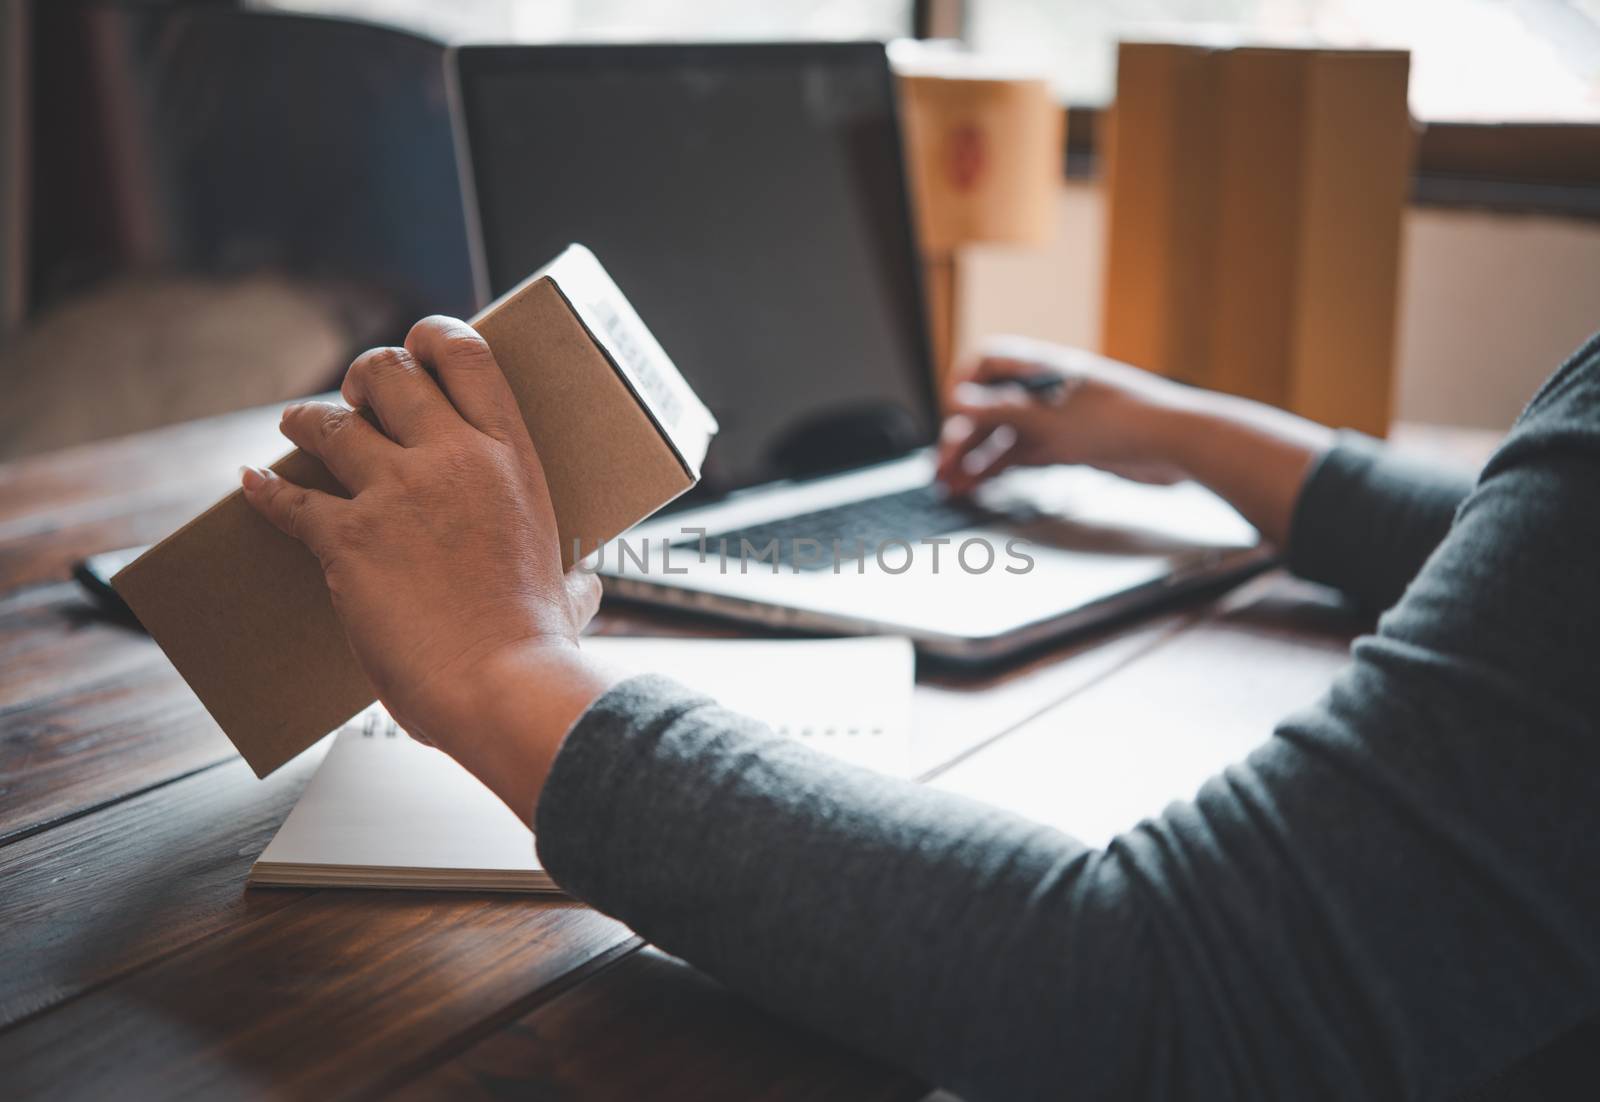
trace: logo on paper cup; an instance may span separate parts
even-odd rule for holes
[[[947,131],[945,146],[945,168],[949,182],[957,191],[969,191],[975,189],[986,168],[987,154],[987,137],[982,127],[975,123],[968,122],[954,126]]]

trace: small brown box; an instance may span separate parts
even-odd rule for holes
[[[542,462],[557,519],[564,565],[624,531],[694,485],[716,424],[588,249],[576,245],[472,319],[509,381]],[[261,518],[236,490],[116,574],[112,583],[257,774],[263,777],[370,704],[376,695],[349,647],[314,555]],[[319,461],[296,449],[271,466],[295,482],[339,494],[343,491]]]

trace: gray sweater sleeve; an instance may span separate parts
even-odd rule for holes
[[[1481,1079],[1600,1010],[1600,877],[1594,876],[1600,825],[1600,579],[1593,550],[1600,527],[1600,359],[1593,344],[1548,383],[1495,458],[1421,573],[1316,706],[1285,721],[1254,753],[1208,782],[1194,798],[1130,828],[1102,851],[995,809],[830,762],[662,679],[631,680],[608,693],[572,729],[554,764],[535,823],[542,860],[563,886],[759,1002],[976,1100],[1036,1098],[1437,1097]]]
[[[1300,576],[1335,587],[1360,606],[1375,612],[1392,606],[1448,531],[1456,511],[1474,486],[1471,477],[1393,453],[1371,437],[1343,431],[1336,444],[1315,464],[1298,497],[1291,525],[1287,566]]]

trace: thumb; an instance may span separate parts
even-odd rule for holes
[[[565,573],[564,582],[569,606],[576,616],[576,626],[580,628],[588,623],[598,612],[602,597],[602,585],[596,573],[574,567]]]

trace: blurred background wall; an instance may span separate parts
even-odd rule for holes
[[[1600,324],[1600,218],[1412,204],[1405,217],[1397,362],[1396,416],[1398,420],[1491,427],[1507,427],[1541,380]],[[1063,186],[1057,234],[1047,247],[1031,251],[969,246],[960,287],[959,329],[967,343],[986,332],[1017,331],[1093,348],[1098,341],[1103,271],[1104,201],[1097,181],[1071,181]]]
[[[3,249],[8,328],[0,353],[0,456],[39,450],[314,392],[330,385],[360,348],[401,338],[410,322],[426,312],[469,313],[475,302],[443,78],[441,43],[404,30],[206,3],[176,4],[6,1],[4,26],[7,162],[0,202],[10,213]]]
[[[1070,115],[1056,235],[1040,249],[970,246],[962,252],[954,330],[958,342],[1009,329],[1094,347],[1101,317],[1105,206],[1094,129],[1110,95],[1118,39],[1402,46],[1412,52],[1411,112],[1426,126],[1404,232],[1395,398],[1400,419],[1506,426],[1539,379],[1600,322],[1600,0],[1080,0],[705,0],[693,4],[646,0],[0,0],[0,458],[308,393],[331,384],[356,350],[400,337],[412,318],[432,310],[467,313],[474,307],[439,65],[444,42],[961,36],[971,47],[1047,72]]]

